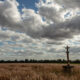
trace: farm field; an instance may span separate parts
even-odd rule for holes
[[[62,66],[66,64],[55,64],[49,63],[51,64],[47,63],[47,64],[38,63],[32,64],[34,63],[1,63],[0,66],[0,80],[80,80],[80,65],[78,64],[73,64],[74,67],[71,72],[67,72],[63,70]]]

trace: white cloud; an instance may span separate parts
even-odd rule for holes
[[[30,58],[36,58],[37,56],[37,59],[53,59],[54,56],[54,59],[60,58],[64,58],[64,50],[63,46],[68,44],[72,46],[73,48],[74,49],[74,45],[75,47],[77,44],[77,46],[76,50],[73,50],[72,51],[72,53],[74,53],[78,52],[76,55],[77,58],[80,53],[79,54],[79,48],[80,46],[76,43],[77,41],[78,36],[80,33],[80,14],[77,13],[80,11],[80,2],[77,0],[46,0],[45,2],[42,0],[40,0],[40,2],[36,4],[38,8],[39,11],[35,12],[35,10],[31,9],[23,8],[22,10],[22,14],[20,13],[18,9],[19,3],[15,0],[3,0],[5,1],[0,1],[0,26],[3,27],[8,27],[8,29],[4,31],[4,30],[1,29],[0,32],[0,41],[4,43],[4,45],[2,46],[0,46],[0,51],[1,49],[0,55],[4,56],[2,57],[4,58],[6,54],[8,56],[4,59],[10,58],[12,55],[12,58],[16,58],[16,54],[17,55],[19,59]],[[24,32],[25,33],[16,32],[16,30]],[[74,57],[73,55],[72,57]],[[12,30],[14,31],[11,31]],[[78,41],[79,43],[79,40]],[[60,57],[57,57],[58,56]]]
[[[2,27],[8,27],[12,29],[15,29],[16,30],[16,29],[19,29],[23,27],[21,26],[21,15],[20,12],[19,13],[18,6],[19,6],[19,3],[16,0],[4,0],[4,1],[0,1],[0,24]],[[17,28],[15,29],[15,28]]]
[[[79,6],[76,5],[74,9],[72,8],[74,7],[69,6],[64,8],[62,4],[62,3],[66,5],[64,6],[67,6],[66,1],[60,0],[62,1],[56,0],[57,1],[53,0],[48,0],[50,1],[46,0],[45,2],[42,0],[38,3],[36,5],[38,6],[39,12],[37,13],[32,9],[23,8],[22,10],[23,14],[20,14],[19,10],[18,9],[19,3],[15,0],[7,0],[3,1],[0,1],[0,12],[1,10],[0,17],[0,25],[3,26],[8,26],[10,30],[11,29],[16,30],[21,30],[21,31],[26,33],[30,36],[36,38],[50,38],[55,39],[62,40],[66,38],[72,38],[74,35],[79,34],[79,28],[78,26],[80,25],[79,22],[79,18],[80,16],[76,14],[79,10]],[[70,12],[68,17],[65,18],[64,16],[67,15],[68,12]],[[74,0],[75,1],[71,3],[73,4],[79,4]],[[45,20],[42,19],[44,18]],[[75,30],[74,28],[75,26]]]

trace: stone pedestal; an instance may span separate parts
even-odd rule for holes
[[[74,67],[75,66],[66,65],[64,66],[63,67],[64,72],[71,72]]]

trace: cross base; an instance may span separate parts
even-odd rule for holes
[[[64,67],[63,65],[63,69],[65,72],[69,72],[73,69],[71,68],[74,68],[74,66],[66,65]]]

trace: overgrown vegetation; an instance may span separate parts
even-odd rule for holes
[[[0,80],[79,80],[80,78],[80,65],[76,64],[78,65],[74,65],[74,67],[70,73],[67,72],[63,70],[62,66],[66,64],[51,64],[53,63],[49,64],[42,64],[34,63],[36,64],[30,63],[25,64],[27,63],[10,63],[4,64],[6,63],[1,63],[0,66]]]

